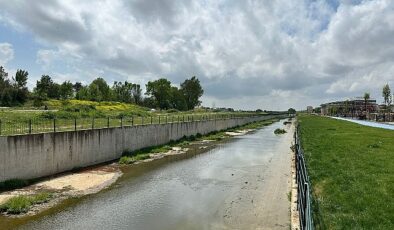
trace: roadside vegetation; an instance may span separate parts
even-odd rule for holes
[[[275,122],[279,121],[279,119],[270,119],[270,120],[254,122],[243,126],[240,126],[221,131],[215,131],[205,135],[198,134],[186,137],[185,135],[182,139],[176,141],[172,141],[167,144],[163,145],[146,148],[140,150],[134,151],[126,151],[121,155],[124,155],[120,158],[119,163],[124,164],[132,164],[138,161],[148,159],[150,158],[150,154],[159,153],[165,153],[173,149],[173,147],[179,147],[184,148],[191,144],[195,141],[209,140],[210,141],[220,141],[227,138],[232,137],[225,132],[235,132],[250,129],[257,129],[266,126]]]
[[[363,126],[349,122],[316,116],[299,115],[298,119],[300,124],[302,145],[304,149],[307,166],[312,185],[314,221],[318,229],[394,229],[394,198],[393,194],[394,188],[394,131]]]
[[[44,192],[33,195],[21,195],[11,198],[6,202],[4,204],[0,205],[0,211],[1,213],[12,214],[19,214],[28,212],[34,204],[35,205],[40,204],[48,202],[51,198],[52,194],[47,192]]]

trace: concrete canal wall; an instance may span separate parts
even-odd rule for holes
[[[172,140],[177,140],[185,136],[196,135],[197,133],[204,134],[229,128],[257,121],[270,119],[274,117],[272,114],[267,116],[236,118],[225,119],[162,124],[144,125],[124,127],[49,133],[36,134],[0,137],[0,181],[4,181],[10,179],[28,179],[48,176],[67,171],[77,168],[89,166],[117,159],[121,157],[123,151],[128,150],[137,150],[142,148],[164,144]]]

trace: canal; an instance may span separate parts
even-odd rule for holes
[[[280,121],[247,135],[238,136],[203,153],[195,153],[170,157],[156,161],[132,166],[124,169],[124,175],[114,186],[99,193],[85,197],[64,207],[58,211],[47,214],[20,227],[22,229],[159,229],[254,229],[258,228],[283,229],[289,229],[290,221],[288,193],[290,189],[291,144],[293,127]],[[274,134],[275,128],[284,128],[289,132],[279,136]]]

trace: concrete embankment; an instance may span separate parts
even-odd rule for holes
[[[185,136],[196,135],[197,133],[204,134],[246,124],[252,122],[270,119],[277,116],[271,115],[261,116],[188,122],[148,125],[76,131],[0,137],[0,181],[17,178],[20,179],[28,179],[48,176],[78,168],[85,167],[117,159],[121,156],[123,151],[127,150],[132,151],[152,146],[164,144],[172,140],[177,140]],[[286,117],[283,114],[279,117]]]

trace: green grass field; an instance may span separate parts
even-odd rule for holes
[[[318,229],[394,229],[394,131],[363,126],[349,122],[336,120],[324,117],[300,115],[298,118],[301,130],[301,138],[307,163],[308,170],[312,184],[314,221]]]

